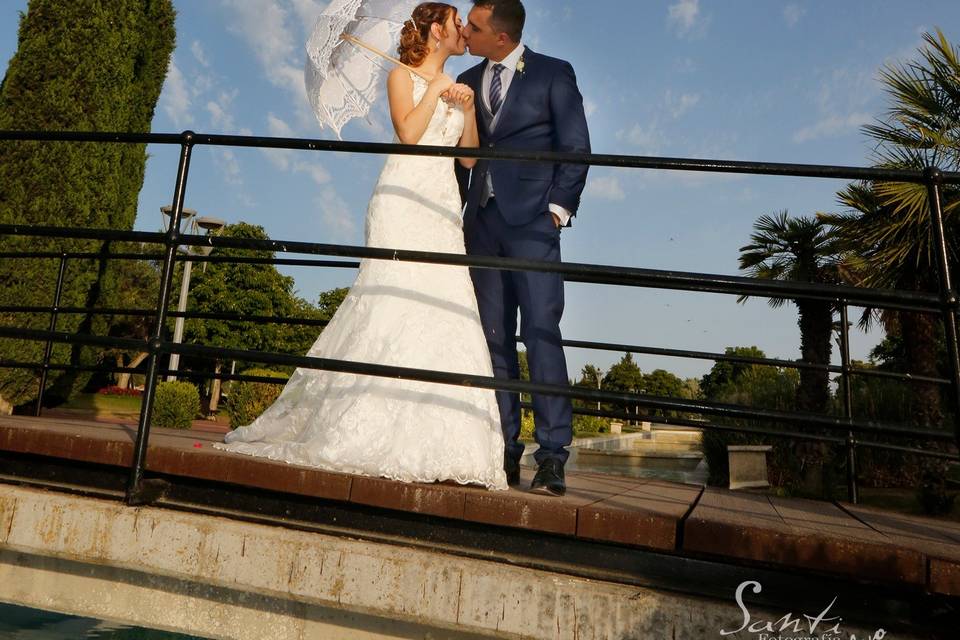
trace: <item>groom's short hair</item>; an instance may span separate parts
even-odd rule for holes
[[[504,32],[515,42],[520,42],[525,22],[525,10],[521,0],[473,0],[474,7],[487,8],[492,10],[491,20],[492,26],[500,32]]]

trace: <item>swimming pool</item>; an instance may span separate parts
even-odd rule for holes
[[[127,626],[95,619],[72,616],[46,611],[0,603],[0,640],[65,640],[88,639],[119,640],[200,640],[195,637],[164,631]]]

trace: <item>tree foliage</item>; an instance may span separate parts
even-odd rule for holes
[[[0,89],[0,129],[148,132],[175,41],[174,12],[171,0],[117,0],[107,3],[97,0],[30,0],[26,13],[21,15],[18,45]],[[145,145],[73,143],[1,142],[0,151],[0,223],[132,229],[145,168]],[[9,260],[0,265],[0,305],[47,306],[52,300],[57,268],[56,260]],[[71,263],[69,267],[61,305],[88,308],[104,302],[110,271],[103,260]],[[94,241],[69,241],[5,236],[0,242],[3,251],[105,250],[105,244]],[[0,371],[0,399],[16,406],[30,400],[36,393],[36,372],[25,370]],[[40,361],[42,344],[5,340],[0,341],[0,358],[21,361]],[[107,332],[106,324],[89,316],[62,316],[58,329],[70,332]],[[91,365],[97,356],[94,351],[61,345],[55,349],[55,361]],[[5,314],[0,320],[3,325],[46,329],[47,315]],[[50,396],[65,397],[86,378],[77,374],[54,376]]]
[[[916,60],[886,65],[880,75],[891,103],[885,118],[863,128],[874,144],[874,164],[884,168],[922,170],[931,167],[951,171],[960,170],[960,53],[938,29],[936,34],[926,33]],[[936,290],[939,286],[937,253],[928,190],[924,184],[893,182],[862,182],[849,185],[837,195],[846,212],[821,217],[835,227],[846,246],[857,285],[924,291]],[[918,376],[938,377],[937,356],[938,320],[928,315],[900,311],[894,317],[906,351],[908,372]],[[935,385],[919,383],[912,386],[911,421],[919,427],[942,427],[945,423],[939,388]],[[942,185],[941,194],[948,262],[955,273],[960,261],[960,220],[956,214],[960,205],[960,189],[955,185]],[[925,458],[920,482],[923,504],[947,505],[945,462]],[[940,450],[940,444],[916,442],[915,446]]]
[[[206,270],[195,268],[192,273],[187,308],[189,313],[213,313],[290,318],[318,319],[322,316],[315,307],[295,294],[293,277],[280,274],[272,264],[208,263]],[[223,348],[275,352],[302,355],[306,353],[319,333],[317,326],[309,326],[229,320],[188,319],[184,327],[184,342]],[[221,234],[227,237],[265,240],[269,238],[262,227],[242,222],[225,226]],[[224,257],[237,257],[246,256],[273,259],[273,253],[269,251],[253,251],[229,248],[217,248],[217,256]],[[203,368],[202,363],[193,363],[195,368]]]
[[[704,398],[715,402],[744,405],[756,408],[789,412],[794,410],[799,377],[796,370],[745,363],[718,361],[701,380],[700,387]],[[742,432],[710,429],[703,433],[702,444],[709,469],[708,484],[727,485],[729,478],[727,446],[743,444],[771,444],[774,448],[769,467],[772,485],[792,487],[799,486],[800,471],[804,461],[797,453],[794,440]],[[770,421],[715,418],[713,422],[746,428],[787,429],[786,425]],[[765,353],[755,346],[747,347],[727,347],[725,355],[753,358],[765,358]]]
[[[773,215],[763,215],[755,222],[751,242],[740,249],[740,268],[755,278],[822,284],[836,284],[840,282],[841,245],[832,230],[819,219],[812,217],[791,217],[785,210]],[[831,360],[834,306],[833,302],[797,298],[792,301],[797,308],[801,342],[800,346],[802,361],[813,364],[829,365]],[[802,411],[822,413],[827,411],[830,399],[828,371],[804,369],[800,373],[800,384],[797,389],[797,408]],[[769,305],[777,308],[786,301],[781,298],[768,298]]]

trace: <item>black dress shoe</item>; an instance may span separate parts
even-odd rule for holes
[[[515,486],[519,484],[520,480],[520,467],[519,462],[510,457],[506,456],[504,458],[504,470],[506,475],[508,486]]]
[[[564,475],[563,463],[556,459],[549,458],[543,461],[540,465],[530,487],[530,492],[542,493],[555,496],[563,496],[566,489]]]

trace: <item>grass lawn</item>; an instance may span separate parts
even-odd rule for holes
[[[127,417],[132,416],[138,416],[140,412],[141,397],[97,394],[79,394],[69,401],[55,408],[57,409],[86,414],[93,414],[100,417],[109,416]]]

